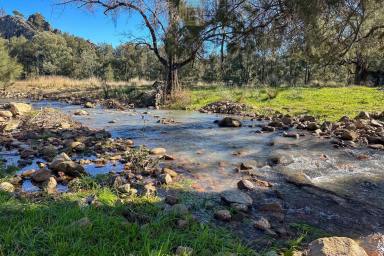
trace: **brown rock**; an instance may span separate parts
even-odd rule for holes
[[[227,210],[219,210],[217,211],[216,211],[214,215],[216,219],[223,221],[230,221],[232,217],[229,211]]]
[[[50,170],[44,169],[42,169],[35,172],[31,175],[31,179],[34,181],[39,183],[44,182],[49,180],[52,174]]]
[[[309,244],[308,252],[308,256],[368,256],[364,249],[359,246],[355,241],[349,238],[345,237],[329,237],[325,238],[321,238],[314,241]]]

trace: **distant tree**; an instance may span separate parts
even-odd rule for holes
[[[6,11],[2,8],[0,8],[0,17],[3,17],[7,15]]]
[[[0,83],[3,88],[5,92],[6,88],[10,86],[14,81],[16,79],[20,76],[22,70],[22,66],[9,56],[5,40],[1,39],[0,40]]]

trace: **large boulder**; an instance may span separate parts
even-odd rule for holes
[[[27,113],[31,111],[32,111],[32,106],[28,104],[24,103],[17,103],[13,102],[9,104],[9,107],[10,113],[11,111],[14,116],[18,115],[22,115]]]
[[[242,123],[237,119],[230,117],[226,117],[224,118],[218,122],[219,127],[241,127],[242,125]]]
[[[360,247],[358,243],[351,239],[346,237],[329,237],[325,238],[321,238],[314,241],[309,244],[308,252],[308,256],[368,256],[362,247]]]
[[[69,176],[74,177],[78,177],[82,176],[87,175],[84,168],[79,164],[73,161],[69,158],[67,154],[63,153],[61,153],[61,154],[55,157],[52,161],[50,165],[49,164],[50,169],[56,172],[62,172]]]

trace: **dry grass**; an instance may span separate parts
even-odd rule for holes
[[[102,89],[103,83],[100,79],[94,77],[92,78],[79,80],[61,76],[39,76],[41,77],[32,78],[24,80],[17,81],[11,89],[14,90],[22,91],[26,90],[27,91],[36,89],[40,90],[44,90],[44,92],[55,91],[70,91],[73,89],[81,90],[94,89]],[[130,86],[140,87],[141,86],[146,86],[151,84],[154,82],[136,78],[126,81],[118,81],[108,82],[109,88],[118,88]]]

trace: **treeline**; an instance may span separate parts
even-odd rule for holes
[[[319,83],[330,85],[361,83],[372,84],[384,84],[384,52],[383,37],[379,35],[374,37],[370,34],[372,29],[377,27],[377,16],[364,27],[360,27],[359,41],[355,42],[348,47],[348,51],[338,57],[341,50],[336,49],[334,41],[328,44],[320,43],[320,34],[314,33],[313,29],[298,37],[288,37],[291,35],[267,35],[255,32],[239,41],[222,43],[218,40],[210,42],[209,47],[210,51],[200,53],[198,57],[179,70],[180,83],[187,84],[202,81],[210,83],[221,82],[232,85],[243,85],[247,84],[256,85],[264,84],[269,85],[313,85]],[[33,37],[16,36],[3,40],[0,54],[9,56],[15,69],[21,78],[50,75],[59,75],[79,79],[95,77],[105,80],[128,80],[134,78],[150,80],[166,80],[164,68],[151,50],[145,45],[137,45],[133,43],[123,44],[114,48],[110,45],[106,44],[97,45],[78,37],[55,30],[50,30],[50,26],[41,15],[35,14],[27,20],[43,28],[35,33]],[[330,51],[329,48],[335,48],[335,51]],[[160,47],[160,52],[166,51]]]

